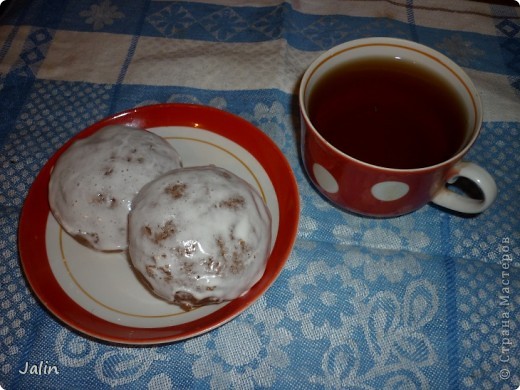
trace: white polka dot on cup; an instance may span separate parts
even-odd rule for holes
[[[334,193],[338,192],[339,188],[338,183],[332,174],[325,168],[321,165],[316,163],[313,166],[313,173],[319,186],[324,190],[329,193]]]
[[[394,201],[399,199],[406,195],[409,191],[409,187],[406,183],[395,181],[386,181],[375,184],[371,189],[371,194],[377,199],[381,201]]]

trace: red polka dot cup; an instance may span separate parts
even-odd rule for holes
[[[447,57],[428,47],[409,41],[390,38],[365,38],[344,43],[331,49],[320,56],[312,63],[303,76],[299,92],[301,119],[301,146],[304,165],[311,180],[322,194],[337,206],[362,215],[378,217],[394,217],[414,211],[431,202],[457,212],[473,214],[482,212],[491,205],[497,194],[496,184],[488,172],[476,164],[462,160],[479,135],[482,119],[482,107],[476,88],[463,70]],[[447,86],[455,104],[447,104],[443,100],[427,102],[426,92],[429,88],[408,80],[420,74],[421,82],[432,83],[432,91],[440,84]],[[462,177],[478,186],[482,196],[473,198],[449,186]],[[362,107],[365,97],[384,95],[379,87],[396,84],[381,102],[368,109]],[[379,74],[394,67],[394,63],[404,67],[399,76],[385,76],[379,81]],[[383,72],[367,73],[373,62],[385,67]],[[431,154],[433,159],[415,163],[412,157],[422,158]],[[337,102],[329,96],[343,91]],[[447,111],[453,111],[454,119],[449,118]],[[407,123],[409,117],[414,117],[416,122]],[[360,90],[350,89],[355,83]],[[361,72],[353,75],[341,72]],[[401,105],[399,99],[409,99]],[[442,138],[445,132],[447,139]]]

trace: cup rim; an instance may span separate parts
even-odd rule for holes
[[[299,86],[299,104],[300,112],[307,128],[313,132],[320,140],[332,150],[341,156],[364,166],[392,173],[409,173],[435,170],[443,166],[449,165],[461,159],[473,145],[480,134],[483,120],[481,99],[477,89],[470,78],[463,69],[452,60],[443,54],[425,45],[405,39],[385,37],[372,37],[352,40],[335,46],[326,51],[316,58],[308,67],[304,73]],[[462,148],[450,158],[433,165],[415,168],[394,168],[375,165],[356,158],[338,149],[323,137],[319,131],[315,128],[310,119],[305,104],[305,98],[309,81],[320,66],[332,58],[350,50],[370,46],[389,46],[414,51],[431,59],[440,64],[457,78],[467,92],[471,99],[474,115],[474,125],[471,129],[472,133]]]

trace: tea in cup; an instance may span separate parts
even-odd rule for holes
[[[318,57],[305,72],[300,86],[299,99],[302,122],[302,158],[308,174],[321,193],[338,206],[363,215],[386,217],[402,215],[418,209],[430,201],[444,207],[463,213],[478,213],[489,207],[496,197],[497,190],[494,180],[483,168],[462,159],[479,135],[482,119],[481,103],[475,86],[461,68],[445,56],[425,46],[409,41],[391,38],[367,38],[348,42],[333,48]],[[447,186],[461,176],[475,183],[483,194],[483,199],[474,199],[452,190]]]

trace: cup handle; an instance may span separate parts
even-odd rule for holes
[[[448,179],[448,183],[453,183],[459,177],[464,177],[470,180],[479,187],[483,194],[484,200],[473,199],[467,196],[461,195],[445,187],[443,188],[433,197],[432,202],[443,207],[459,212],[471,214],[480,213],[489,207],[493,202],[497,195],[497,189],[495,181],[488,172],[476,164],[469,162],[460,162],[453,167],[454,173],[451,178]]]

